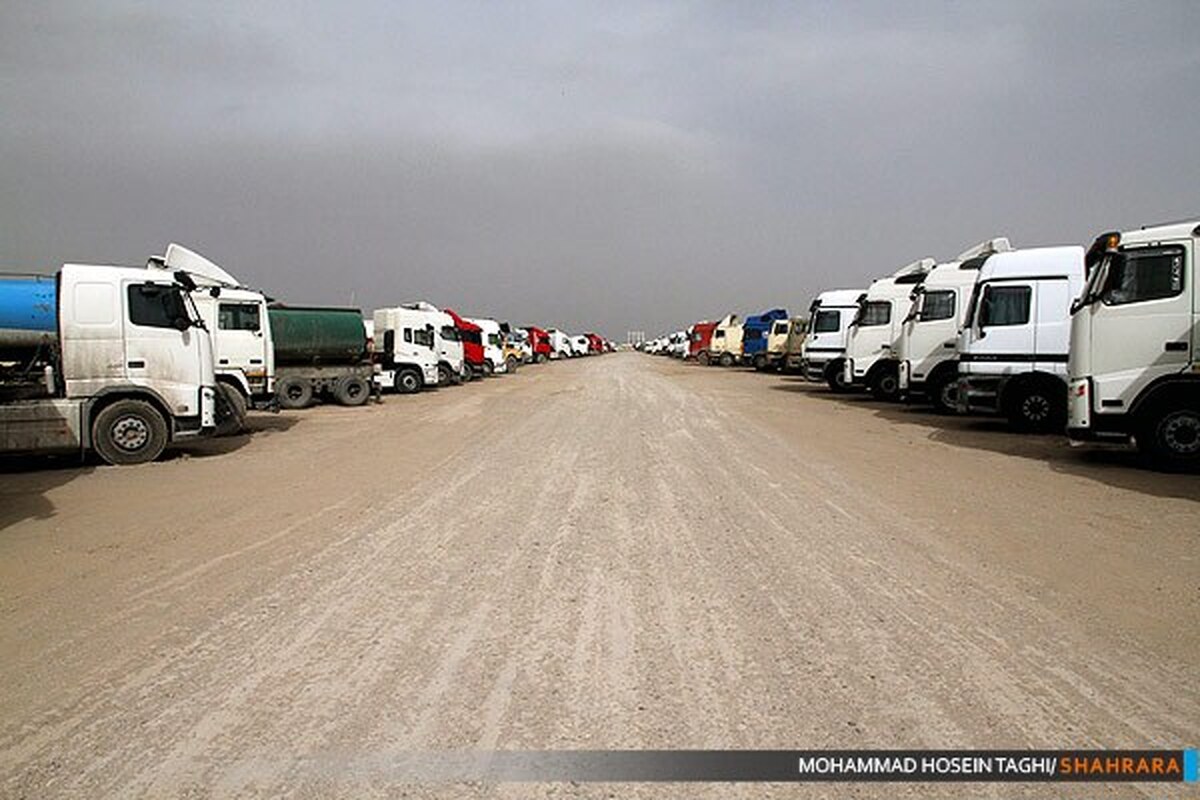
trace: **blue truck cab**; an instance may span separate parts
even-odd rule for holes
[[[744,325],[743,351],[742,360],[743,364],[753,366],[760,371],[766,367],[768,356],[767,352],[768,336],[772,325],[777,321],[789,319],[787,309],[778,308],[769,310],[757,315],[748,316],[745,320]]]

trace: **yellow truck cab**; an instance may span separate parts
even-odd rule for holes
[[[710,349],[709,364],[718,364],[727,367],[739,362],[742,354],[743,326],[741,321],[737,314],[729,314],[722,319],[713,333]]]

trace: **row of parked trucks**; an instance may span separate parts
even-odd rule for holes
[[[523,364],[607,352],[613,346],[595,333],[573,336],[552,328],[516,327],[491,319],[466,317],[423,301],[376,310],[369,320],[356,308],[297,306],[280,303],[242,284],[222,268],[189,249],[171,243],[163,256],[151,258],[145,267],[66,264],[54,275],[0,275],[0,453],[93,452],[110,464],[132,464],[155,460],[168,444],[190,438],[241,432],[249,409],[301,409],[321,400],[357,407],[389,390],[404,393],[515,371]]]
[[[1015,248],[1003,236],[979,243],[950,260],[918,259],[860,289],[824,290],[812,301],[807,318],[788,318],[785,309],[775,309],[741,321],[733,314],[646,343],[645,350],[729,366],[734,364],[798,372],[838,393],[862,388],[880,399],[922,402],[944,412],[1004,415],[1015,430],[1034,432],[1064,431],[1075,441],[1133,441],[1154,464],[1169,469],[1200,469],[1200,287],[1195,262],[1200,235],[1200,220],[1192,220],[1100,235],[1087,250],[1079,246]]]

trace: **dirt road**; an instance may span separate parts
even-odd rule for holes
[[[1187,746],[1200,728],[1200,478],[1139,472],[1123,453],[1076,451],[1056,437],[1016,437],[989,421],[951,419],[835,396],[795,380],[625,353],[557,364],[362,409],[324,408],[256,420],[254,436],[193,446],[185,456],[135,468],[48,466],[0,474],[0,794],[4,797],[383,794],[521,796],[613,792],[603,785],[399,786],[389,767],[407,752],[468,749]],[[761,794],[762,786],[689,786],[686,795]],[[678,796],[680,786],[623,786],[618,794]],[[978,787],[981,795],[1037,794],[1035,787]],[[932,787],[891,787],[880,794],[928,796]],[[826,795],[830,787],[776,787],[774,792]]]

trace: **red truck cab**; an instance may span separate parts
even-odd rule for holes
[[[695,358],[702,364],[707,364],[712,336],[718,323],[710,321],[702,321],[694,323],[688,337],[687,358]]]
[[[474,373],[482,373],[484,361],[484,351],[482,335],[480,326],[462,318],[452,309],[447,308],[442,310],[453,319],[456,328],[459,332],[462,339],[464,358],[468,368]]]
[[[589,342],[589,352],[592,353],[599,354],[605,352],[604,341],[602,337],[595,333],[590,332],[585,334]]]
[[[548,332],[545,330],[535,326],[531,326],[524,328],[529,335],[534,361],[539,362],[544,361],[549,359],[553,350]]]

